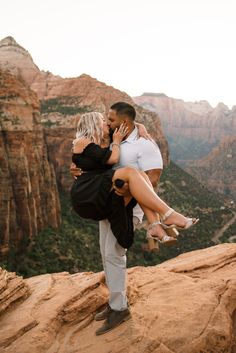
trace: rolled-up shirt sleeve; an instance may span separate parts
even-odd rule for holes
[[[153,169],[163,169],[163,161],[160,150],[158,146],[154,141],[146,140],[142,143],[142,145],[138,154],[138,161],[139,169],[143,171],[147,171]]]

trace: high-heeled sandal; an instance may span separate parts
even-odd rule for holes
[[[158,242],[166,246],[170,246],[175,244],[177,241],[178,240],[174,237],[170,236],[167,234],[166,234],[160,239],[158,236],[158,230],[154,228],[157,225],[163,226],[162,225],[160,221],[156,221],[148,226],[147,235],[148,242],[149,246],[149,249],[152,250],[155,248],[159,248]]]
[[[170,208],[164,215],[162,215],[161,219],[161,223],[163,227],[166,231],[173,229],[178,230],[176,229],[182,230],[186,230],[188,229],[197,223],[198,223],[199,219],[197,218],[186,218],[186,222],[184,226],[179,226],[175,224],[167,225],[164,222],[171,214],[175,212],[174,210]]]
[[[158,252],[159,250],[159,245],[156,237],[152,237],[152,236],[148,234],[148,231],[146,237],[146,238],[148,242],[148,247],[150,251],[154,251]]]
[[[162,223],[161,223],[164,229],[168,236],[173,237],[177,239],[179,234],[178,230],[173,226],[169,227],[165,225]]]

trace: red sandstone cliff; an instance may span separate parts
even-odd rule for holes
[[[39,231],[48,226],[57,227],[60,222],[60,207],[54,170],[51,162],[49,164],[47,148],[41,122],[38,99],[35,93],[29,89],[23,81],[5,72],[0,71],[0,169],[1,173],[0,184],[0,242],[0,252],[7,251],[9,245],[17,244],[23,237],[30,238],[36,235]]]

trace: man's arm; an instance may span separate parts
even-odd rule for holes
[[[159,147],[157,145],[154,141],[150,141],[146,140],[142,143],[138,157],[138,163],[140,170],[143,170],[148,176],[154,188],[155,187],[156,187],[161,175],[163,167],[163,162]]]
[[[154,188],[155,187],[156,187],[160,179],[161,173],[162,173],[162,169],[152,169],[144,172],[148,175],[149,179],[151,182]]]
[[[163,164],[162,157],[159,148],[155,143],[150,141],[146,141],[144,145],[143,144],[141,149],[142,151],[139,155],[138,162],[140,169],[141,170],[145,171],[145,172],[148,176],[154,188],[155,187],[156,187],[159,181],[162,172]],[[115,192],[120,196],[128,196],[129,192],[128,182],[127,184],[126,182],[122,188],[118,188],[114,186]]]

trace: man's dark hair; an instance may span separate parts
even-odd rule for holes
[[[124,115],[128,117],[133,121],[134,121],[136,116],[136,112],[133,106],[128,103],[124,102],[118,102],[114,104],[109,108],[111,109],[115,111],[116,111],[117,115]]]

